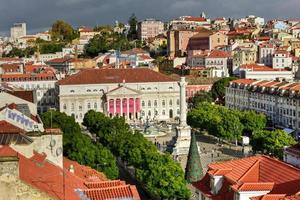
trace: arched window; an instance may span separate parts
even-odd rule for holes
[[[143,111],[141,111],[141,115],[144,116],[145,116],[145,112]]]
[[[162,115],[165,115],[165,110],[163,110],[162,113]]]
[[[162,106],[165,107],[165,100],[162,100]]]
[[[176,101],[177,106],[178,105],[180,105],[180,100],[178,98]]]
[[[87,109],[91,109],[91,104],[89,102],[87,107],[89,108]]]
[[[154,101],[154,106],[157,107],[157,100]]]
[[[66,104],[64,104],[63,107],[64,110],[68,109],[67,108]]]
[[[169,100],[169,106],[172,106],[173,103],[172,100]]]
[[[75,106],[73,102],[71,105],[71,111],[74,111],[75,110]]]
[[[69,92],[73,93],[76,91],[72,90]]]
[[[151,116],[151,111],[149,110],[148,112],[148,116]]]
[[[148,107],[151,107],[151,101],[149,99],[148,103]]]
[[[142,101],[142,107],[145,107],[145,101]]]
[[[79,111],[82,111],[82,107],[83,106],[79,105]]]

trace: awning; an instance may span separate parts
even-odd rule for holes
[[[285,128],[282,130],[288,134],[290,134],[296,131],[294,130],[289,128]]]

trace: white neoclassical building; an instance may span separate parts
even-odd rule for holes
[[[60,111],[74,117],[77,122],[82,122],[84,117],[85,113],[92,109],[104,113],[109,116],[123,116],[128,120],[157,120],[170,120],[180,116],[180,89],[176,80],[160,73],[144,68],[137,69],[89,69],[83,70],[58,82],[56,86],[56,91],[58,95],[58,107]]]

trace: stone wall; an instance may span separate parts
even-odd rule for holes
[[[28,185],[19,179],[19,172],[18,159],[16,158],[1,158],[0,163],[0,199],[11,200],[53,200],[49,196],[33,187],[29,185]]]

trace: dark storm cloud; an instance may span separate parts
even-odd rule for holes
[[[135,13],[139,19],[151,17],[157,18],[165,21],[181,15],[198,15],[203,11],[212,17],[223,16],[239,17],[252,14],[268,18],[300,18],[298,9],[300,6],[300,0],[0,0],[0,31],[4,32],[8,32],[11,25],[15,22],[26,22],[29,30],[41,30],[46,29],[57,19],[64,19],[76,26],[81,25],[92,25],[103,23],[110,24],[117,20],[126,22],[131,13]]]

